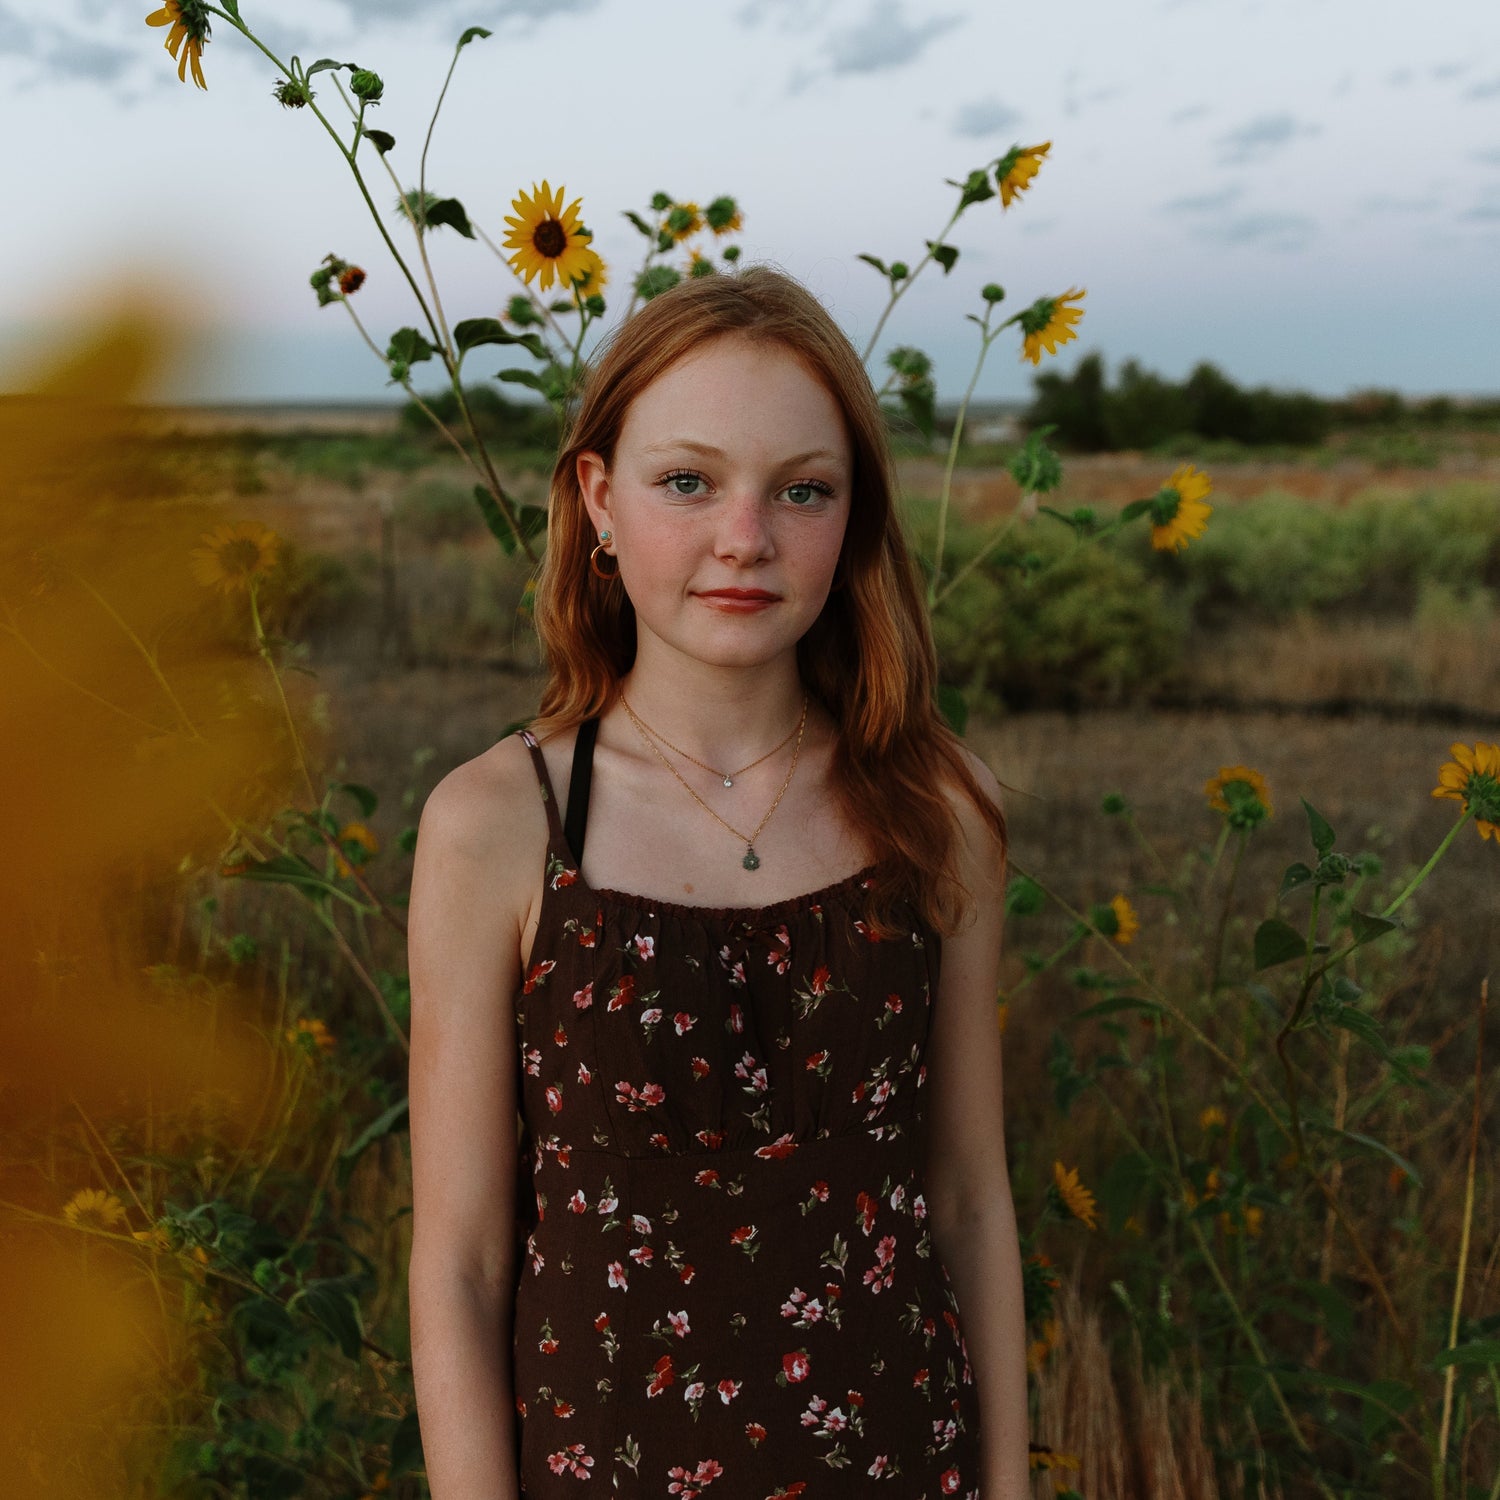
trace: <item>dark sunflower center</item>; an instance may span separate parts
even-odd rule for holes
[[[548,219],[539,224],[534,232],[533,243],[537,252],[544,257],[556,258],[562,255],[567,245],[567,235],[561,223],[554,219]]]
[[[227,575],[237,576],[254,572],[261,568],[262,558],[260,547],[253,540],[241,539],[226,544],[219,550],[220,563]]]

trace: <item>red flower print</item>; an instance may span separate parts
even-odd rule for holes
[[[571,1154],[571,1147],[563,1145],[558,1147],[556,1153],[558,1167],[566,1169],[570,1166]]]
[[[586,1064],[580,1062],[578,1070],[578,1081],[581,1085],[591,1083],[592,1075]]]
[[[680,1496],[685,1500],[696,1500],[703,1490],[724,1472],[722,1464],[714,1459],[704,1459],[699,1461],[694,1470],[690,1471],[682,1466],[674,1466],[668,1470],[669,1483],[668,1494]]]
[[[524,1053],[524,1061],[525,1071],[528,1076],[536,1077],[540,1075],[542,1055],[539,1049],[531,1048]]]
[[[811,1190],[813,1196],[820,1202],[827,1202],[829,1195],[829,1184],[823,1180],[818,1180],[813,1183]]]
[[[688,1284],[692,1281],[694,1274],[694,1267],[689,1263],[685,1263],[679,1272],[680,1281],[684,1284]]]
[[[875,1220],[878,1205],[878,1201],[868,1193],[861,1191],[857,1197],[856,1204],[857,1210],[861,1217],[863,1233],[867,1236],[871,1233]]]
[[[757,1148],[754,1153],[758,1158],[782,1160],[788,1157],[796,1151],[797,1147],[791,1133],[785,1133],[768,1145]]]
[[[761,1424],[757,1422],[746,1422],[745,1433],[752,1446],[758,1446],[760,1442],[764,1440],[767,1435],[767,1429]]]
[[[736,1077],[746,1081],[746,1092],[766,1092],[769,1087],[768,1073],[765,1067],[757,1064],[753,1054],[747,1051],[736,1065],[734,1071]]]
[[[669,1139],[665,1133],[659,1132],[651,1134],[648,1138],[648,1142],[655,1148],[664,1150],[668,1149],[670,1144]]]
[[[710,1065],[707,1060],[702,1057],[696,1056],[692,1058],[690,1066],[693,1077],[699,1079],[706,1077],[710,1071]]]
[[[716,1388],[723,1404],[727,1406],[740,1392],[742,1382],[726,1378],[719,1381]]]
[[[715,1169],[703,1169],[696,1174],[694,1180],[696,1185],[703,1186],[716,1186],[720,1180],[720,1173]]]
[[[881,942],[881,937],[876,931],[861,920],[855,920],[853,924],[855,930],[871,944]]]
[[[684,1401],[694,1406],[696,1415],[696,1404],[701,1402],[707,1390],[706,1382],[699,1380],[691,1381],[684,1389],[683,1394]]]
[[[632,940],[633,945],[639,958],[643,960],[651,960],[654,956],[654,937],[636,934]]]
[[[612,1215],[618,1207],[618,1198],[607,1192],[600,1197],[597,1206],[597,1211],[602,1217]]]
[[[690,1333],[689,1318],[688,1313],[685,1309],[676,1313],[668,1313],[668,1321],[673,1332],[680,1338],[685,1338]]]
[[[569,1403],[563,1400],[554,1401],[553,1410],[554,1416],[561,1418],[567,1418],[572,1416],[574,1412],[573,1406]]]
[[[756,1225],[745,1225],[738,1227],[731,1232],[730,1243],[736,1245],[744,1244],[756,1234]]]
[[[955,1466],[943,1472],[939,1479],[941,1494],[954,1494],[959,1490],[961,1483],[960,1472]]]
[[[601,1332],[605,1331],[610,1325],[610,1319],[607,1312],[602,1312],[596,1316],[593,1325],[596,1331]]]
[[[623,1290],[628,1290],[627,1272],[620,1261],[614,1261],[609,1264],[607,1270],[608,1285],[612,1288],[617,1288]]]
[[[527,1412],[527,1404],[524,1399],[518,1395],[515,1398],[515,1405],[517,1413],[524,1417]]]
[[[553,1036],[554,1044],[559,1047],[566,1047],[568,1044],[568,1038],[565,1028],[560,1025],[555,1029]]]
[[[923,1367],[916,1372],[913,1378],[913,1387],[921,1387],[925,1385],[929,1378],[930,1372],[927,1367]]]
[[[576,883],[578,876],[577,869],[562,869],[552,876],[551,887],[555,890],[570,887]]]
[[[651,1246],[640,1246],[628,1251],[628,1257],[636,1261],[637,1265],[645,1266],[649,1265],[654,1257],[654,1252]]]
[[[831,977],[831,970],[825,965],[819,965],[814,971],[809,982],[809,990],[814,997],[822,998],[826,993]]]
[[[896,1244],[896,1237],[887,1235],[879,1241],[876,1248],[876,1265],[865,1271],[862,1282],[871,1288],[872,1293],[877,1294],[883,1289],[888,1289],[894,1285],[894,1259]]]
[[[585,1195],[582,1189],[578,1189],[569,1200],[568,1206],[570,1211],[581,1214],[587,1211],[587,1203]]]
[[[562,1105],[562,1091],[558,1085],[549,1085],[545,1091],[545,1097],[548,1108],[553,1114],[560,1112]]]
[[[653,1028],[660,1023],[663,1013],[661,1007],[650,1007],[642,1012],[639,1018],[641,1025],[649,1030]]]
[[[655,1397],[675,1382],[672,1357],[669,1353],[664,1355],[655,1363],[654,1373],[647,1385],[647,1397]]]
[[[695,1025],[697,1018],[687,1012],[679,1011],[673,1016],[674,1028],[678,1036],[683,1035]]]
[[[617,1011],[633,1001],[635,997],[636,983],[634,976],[628,974],[623,976],[611,990],[607,1008],[609,1012]]]
[[[898,1014],[902,1011],[902,997],[897,993],[892,993],[888,995],[886,1002],[886,1008],[889,1013]]]
[[[782,1370],[787,1381],[795,1383],[806,1379],[810,1372],[810,1364],[806,1351],[797,1351],[783,1355]]]
[[[813,1071],[822,1066],[829,1056],[827,1049],[822,1049],[809,1055],[805,1064],[806,1070]]]
[[[862,1393],[850,1389],[847,1394],[847,1399],[851,1407],[856,1408],[861,1408],[865,1402]]]
[[[787,927],[783,925],[778,928],[775,943],[770,949],[767,955],[767,963],[774,967],[778,974],[785,974],[789,968],[791,939]]]
[[[580,1011],[589,1008],[593,1002],[593,984],[590,980],[583,988],[574,993],[573,1002]]]
[[[630,1112],[641,1112],[661,1104],[665,1098],[664,1088],[658,1083],[645,1083],[638,1089],[627,1081],[622,1080],[617,1082],[617,1103],[625,1104]]]
[[[696,1133],[695,1139],[709,1150],[717,1150],[721,1148],[724,1138],[724,1133],[720,1131],[703,1130]]]
[[[544,1338],[539,1341],[538,1347],[540,1352],[544,1354],[552,1354],[556,1353],[559,1347],[559,1341],[554,1338]]]
[[[742,1034],[744,1027],[743,1009],[736,1003],[731,1003],[729,1009],[729,1022],[731,1031],[736,1034]]]
[[[578,1478],[587,1479],[592,1476],[587,1471],[594,1466],[595,1459],[586,1453],[585,1445],[580,1443],[570,1445],[559,1451],[548,1455],[546,1461],[553,1473],[557,1475],[569,1473]]]
[[[889,1466],[889,1459],[887,1455],[881,1454],[876,1456],[867,1470],[867,1475],[874,1477],[882,1477]]]
[[[651,1221],[648,1217],[639,1213],[633,1213],[631,1217],[631,1226],[634,1233],[644,1236],[649,1235],[652,1231]]]
[[[547,959],[532,966],[523,985],[523,993],[530,994],[544,981],[546,976],[557,966],[555,960]]]

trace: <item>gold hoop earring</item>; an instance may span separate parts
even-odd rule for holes
[[[601,568],[598,561],[599,555],[604,549],[605,544],[602,540],[591,552],[589,560],[590,567],[595,576],[606,582],[611,581],[618,577],[618,559],[616,563],[616,568],[612,571],[606,571]]]

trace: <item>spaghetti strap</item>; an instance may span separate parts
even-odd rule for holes
[[[600,720],[596,717],[584,721],[578,727],[573,754],[564,833],[566,843],[576,862],[581,865],[585,839],[590,798],[594,752]]]
[[[538,742],[530,730],[522,730],[519,735],[531,755],[548,821],[550,853],[567,861],[570,857],[555,791],[546,764]]]

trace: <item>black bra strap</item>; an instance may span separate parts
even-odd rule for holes
[[[568,846],[575,860],[581,864],[590,798],[594,750],[599,726],[599,718],[591,718],[580,724],[576,736],[569,787],[564,832]]]

